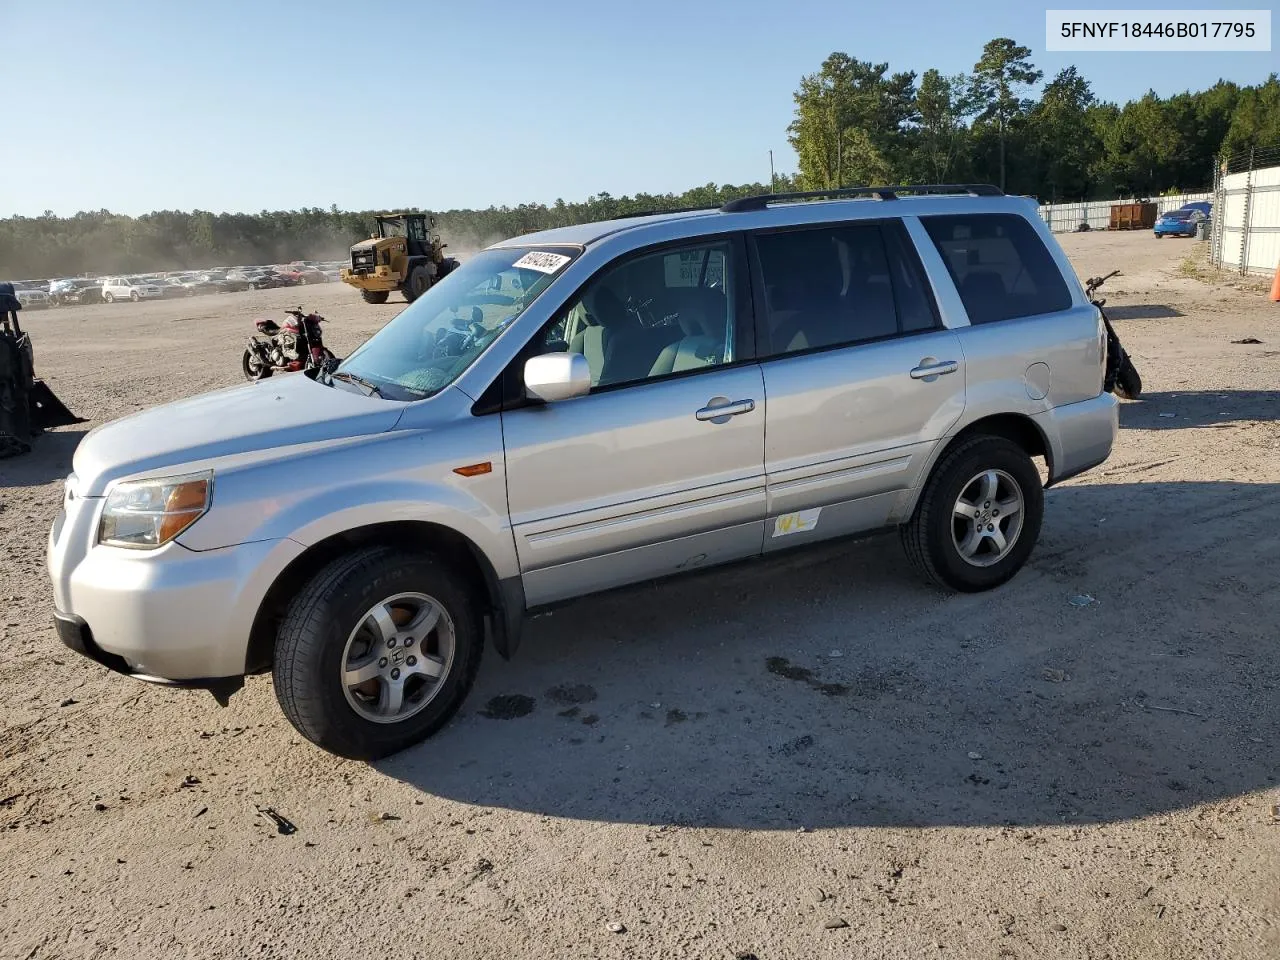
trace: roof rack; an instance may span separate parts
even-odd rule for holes
[[[758,211],[766,209],[771,203],[786,201],[825,198],[868,196],[878,200],[894,200],[901,193],[924,194],[963,193],[972,196],[1004,196],[1004,192],[998,187],[988,184],[917,184],[911,185],[862,186],[811,191],[754,195],[729,201],[719,209],[725,213]]]

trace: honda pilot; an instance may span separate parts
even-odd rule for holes
[[[1043,489],[1105,461],[1117,433],[1117,400],[1103,388],[1107,346],[1102,321],[1031,201],[984,186],[937,186],[745,197],[717,209],[675,212],[564,227],[506,240],[471,257],[336,366],[195,396],[99,426],[81,441],[47,548],[58,634],[67,645],[122,675],[230,694],[247,674],[270,672],[281,709],[305,738],[341,756],[374,759],[421,741],[449,721],[473,685],[485,645],[510,658],[530,611],[596,591],[896,527],[907,555],[929,582],[957,591],[992,590],[1015,576],[1033,551],[1043,519]]]

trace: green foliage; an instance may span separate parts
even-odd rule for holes
[[[796,116],[788,129],[789,139],[799,158],[799,181],[804,189],[829,189],[847,185],[882,182],[890,176],[901,158],[898,131],[915,113],[915,73],[888,74],[888,63],[876,64],[857,60],[837,51],[826,58],[818,72],[802,78],[799,90],[795,92]]]
[[[1255,88],[1246,88],[1240,92],[1223,145],[1223,153],[1242,152],[1250,148],[1269,147],[1280,143],[1280,79],[1273,72],[1265,83]]]
[[[1010,128],[1030,107],[1031,103],[1019,96],[1019,89],[1036,84],[1044,75],[1030,63],[1030,48],[1017,44],[1009,38],[995,38],[986,44],[973,72],[974,97],[979,108],[978,122],[993,124],[996,129],[999,147],[999,186],[1006,188],[1006,145]]]
[[[796,113],[787,133],[799,159],[799,181],[811,190],[869,182],[994,182],[1012,193],[1031,195],[1048,202],[1166,193],[1176,187],[1194,191],[1208,189],[1219,154],[1280,147],[1280,79],[1275,74],[1256,88],[1220,81],[1208,89],[1161,98],[1154,91],[1122,105],[1097,101],[1088,81],[1074,66],[1063,69],[1034,97],[1026,96],[1043,75],[1030,60],[1030,50],[1005,37],[987,42],[971,75],[943,76],[937,69],[925,69],[915,89],[913,73],[890,73],[888,64],[868,64],[835,52],[795,91]]]

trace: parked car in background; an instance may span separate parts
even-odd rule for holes
[[[217,284],[220,292],[239,292],[249,289],[248,281],[230,271],[219,271],[210,272],[204,275],[206,280]]]
[[[285,279],[292,285],[300,285],[306,283],[305,275],[301,270],[307,268],[298,268],[291,266],[279,266],[274,268],[276,275]]]
[[[140,278],[120,277],[113,277],[102,280],[101,294],[103,301],[109,303],[127,299],[135,302],[146,299],[162,299],[164,295],[163,289],[157,284],[153,282],[143,282]]]
[[[94,303],[101,303],[101,294],[102,280],[95,278],[78,278],[74,279],[56,281],[50,285],[50,294],[51,302],[55,305],[68,305]]]
[[[49,293],[44,289],[34,285],[25,285],[20,287],[15,284],[15,295],[25,309],[45,309],[52,305]]]
[[[284,287],[290,287],[298,285],[298,281],[291,276],[279,272],[272,268],[265,268],[250,281],[250,289],[268,289]]]
[[[1198,224],[1208,218],[1208,213],[1200,208],[1189,205],[1174,211],[1171,211],[1159,217],[1154,226],[1154,235],[1157,239],[1166,236],[1195,236]]]
[[[315,265],[296,265],[292,267],[293,272],[299,277],[299,282],[305,284],[323,283],[328,282],[328,278],[323,270],[319,267]]]
[[[158,286],[160,286],[164,298],[172,298],[185,297],[190,295],[185,285],[180,277],[172,276],[158,280]]]

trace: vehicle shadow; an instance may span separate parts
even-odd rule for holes
[[[1280,391],[1199,391],[1171,392],[1143,392],[1139,402],[1120,404],[1120,426],[1128,428],[1159,430],[1210,426],[1253,421],[1269,421],[1280,419]]]
[[[25,454],[0,460],[0,488],[38,486],[65,478],[71,471],[72,457],[80,441],[88,431],[89,427],[80,426],[73,428],[43,432],[33,439],[31,451]]]
[[[469,804],[596,821],[781,829],[884,825],[1019,825],[1099,822],[1139,817],[1254,791],[1278,783],[1273,743],[1280,737],[1279,662],[1271,627],[1280,615],[1280,538],[1247,535],[1280,524],[1280,485],[1221,483],[1068,484],[1048,491],[1042,539],[1027,568],[1013,582],[987,595],[946,594],[920,585],[892,538],[827,545],[773,559],[589,598],[532,622],[513,664],[490,657],[460,717],[426,744],[376,764],[379,770],[424,791]]]
[[[1119,305],[1106,307],[1105,311],[1109,319],[1116,321],[1143,319],[1161,319],[1183,317],[1185,314],[1173,307],[1162,304],[1139,304],[1135,305]]]

